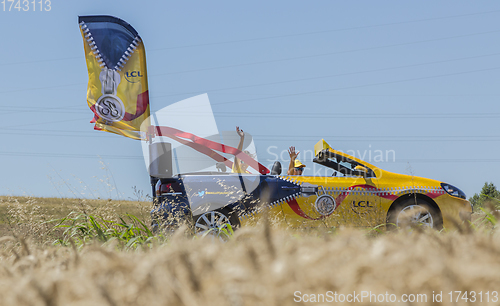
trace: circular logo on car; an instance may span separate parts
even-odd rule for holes
[[[318,212],[319,213],[324,216],[325,216],[329,215],[333,213],[337,206],[335,200],[332,196],[325,194],[318,197],[315,202],[315,207]]]
[[[123,103],[116,95],[108,94],[103,94],[98,100],[95,107],[96,111],[101,118],[108,121],[114,122],[121,121],[125,114],[125,107]]]

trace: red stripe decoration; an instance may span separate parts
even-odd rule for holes
[[[428,192],[426,195],[430,197],[432,199],[436,198],[444,194],[444,192],[440,191],[442,192],[436,191],[438,192]]]
[[[378,194],[379,197],[387,199],[394,201],[399,197],[389,192],[383,192],[379,189],[373,186],[364,184],[365,185],[357,185],[349,187],[347,191],[341,193],[335,200],[336,206],[335,210],[337,209],[354,188],[360,187],[368,190],[381,192],[383,194]],[[328,216],[322,216],[318,218],[313,218],[307,215],[300,207],[295,198],[291,200],[286,202],[292,210],[298,215],[304,218],[315,221],[326,217]],[[429,192],[425,194],[432,199],[439,197],[444,193],[441,191],[437,191],[435,192]]]
[[[300,207],[296,199],[291,199],[293,200],[287,201],[287,203],[292,210],[298,215],[304,218],[314,221],[320,220],[328,216],[321,216],[318,218],[313,218],[307,215]]]
[[[365,184],[363,185],[356,185],[349,187],[347,191],[343,192],[335,199],[336,207],[334,211],[337,209],[354,188],[362,188],[374,191],[381,191],[375,187],[370,185]],[[304,218],[315,221],[324,218],[328,216],[322,216],[318,218],[313,218],[307,215],[300,207],[296,199],[291,200],[286,202],[292,210],[298,215]],[[388,199],[393,200],[397,199],[397,196],[386,193],[388,194],[378,195],[380,197]]]
[[[202,138],[190,133],[181,131],[174,128],[162,126],[150,126],[150,134],[156,136],[165,136],[177,140],[181,138],[185,138],[182,143],[186,145],[190,144],[189,146],[201,153],[202,153],[219,161],[224,161],[228,165],[232,163],[213,150],[237,156],[255,170],[258,170],[260,174],[267,174],[271,171],[239,149]]]
[[[95,104],[91,106],[90,109],[94,114],[94,116],[90,122],[91,123],[96,123],[99,118],[100,118],[97,113],[95,109]]]
[[[149,104],[149,95],[148,91],[145,91],[137,96],[136,113],[134,114],[128,113],[126,112],[122,120],[125,121],[130,121],[134,120],[144,114]]]
[[[196,143],[191,142],[177,137],[172,135],[171,134],[170,138],[179,142],[194,149],[199,152],[204,154],[219,162],[224,162],[228,167],[232,168],[233,162],[209,148]]]

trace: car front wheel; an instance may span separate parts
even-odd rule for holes
[[[440,213],[434,207],[424,200],[412,198],[405,201],[399,204],[389,213],[388,218],[389,227],[404,228],[410,228],[420,226],[428,228],[438,229],[438,230],[442,229],[442,219]]]

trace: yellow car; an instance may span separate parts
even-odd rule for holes
[[[400,227],[410,223],[416,223],[433,228],[440,229],[444,227],[451,227],[453,223],[469,220],[472,212],[472,207],[465,195],[460,189],[446,183],[430,179],[388,172],[357,158],[331,148],[325,141],[322,140],[315,145],[315,157],[313,162],[334,170],[334,176],[327,177],[307,176],[280,176],[279,179],[289,182],[280,184],[281,189],[287,189],[297,191],[290,195],[269,204],[273,215],[283,217],[283,221],[292,226],[328,226],[335,227],[340,225],[373,226],[386,223]],[[240,220],[241,224],[251,220],[252,213],[241,215]]]
[[[465,195],[461,190],[449,184],[435,180],[389,172],[349,155],[331,148],[325,141],[321,140],[315,146],[315,157],[313,162],[333,170],[334,176],[281,176],[281,163],[276,162],[270,174],[249,174],[216,172],[179,174],[175,177],[159,179],[156,188],[157,204],[152,212],[154,228],[175,216],[191,220],[198,233],[217,232],[226,222],[236,227],[254,223],[265,210],[272,218],[292,227],[334,227],[345,225],[371,227],[387,223],[399,227],[405,227],[411,224],[417,224],[437,229],[449,227],[458,222],[470,220],[472,208]]]

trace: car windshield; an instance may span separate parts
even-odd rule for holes
[[[333,176],[357,176],[376,177],[373,171],[362,164],[345,156],[337,154],[328,150],[323,150],[314,158],[313,162],[323,165],[332,169],[337,172],[334,172]],[[362,170],[362,169],[366,169],[366,172]]]

